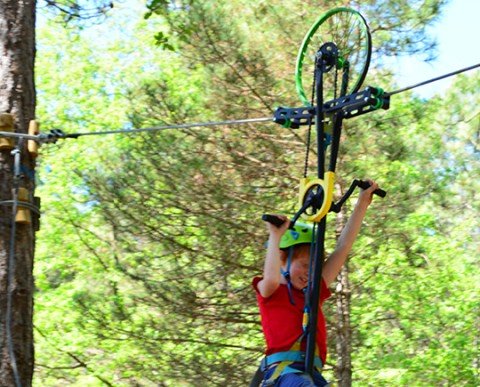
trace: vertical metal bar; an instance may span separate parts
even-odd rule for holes
[[[322,56],[320,51],[319,51],[315,70],[316,74],[315,93],[317,101],[316,116],[315,120],[317,137],[317,151],[318,173],[318,178],[323,180],[324,176],[325,161],[324,132],[324,125],[323,102],[323,81],[322,60]]]
[[[333,120],[332,139],[330,154],[330,160],[329,164],[328,171],[335,172],[338,152],[339,148],[343,120],[341,110],[333,115],[332,120]]]
[[[316,331],[318,319],[319,305],[323,264],[324,256],[324,241],[326,226],[326,216],[318,223],[317,232],[315,236],[315,251],[314,258],[315,258],[313,270],[314,271],[312,279],[313,284],[310,296],[310,313],[307,334],[307,342],[305,362],[305,371],[313,378],[316,343]]]
[[[310,272],[312,284],[311,293],[309,296],[310,311],[307,334],[307,342],[305,362],[305,372],[313,378],[316,343],[316,332],[318,317],[320,294],[324,252],[324,240],[326,225],[326,216],[319,223],[315,237],[315,246],[313,276]],[[323,180],[325,165],[325,148],[324,144],[325,140],[324,130],[323,103],[323,82],[322,59],[321,54],[318,54],[315,71],[317,71],[315,89],[316,87],[317,106],[315,123],[316,123],[317,138],[318,178]]]

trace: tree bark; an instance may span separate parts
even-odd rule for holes
[[[33,339],[33,263],[35,238],[33,224],[16,223],[14,237],[12,241],[13,219],[12,205],[4,205],[0,207],[0,386],[31,386],[34,360]],[[19,133],[27,133],[29,121],[35,118],[34,60],[35,56],[35,0],[0,0],[0,113],[9,113],[14,115],[14,130]],[[1,149],[0,154],[0,202],[13,200],[14,178],[14,158],[10,149]],[[34,160],[26,150],[26,142],[13,141],[20,151],[21,176],[16,180],[19,186],[27,189],[31,200],[34,190]],[[7,305],[11,306],[9,314]]]
[[[352,364],[351,360],[352,344],[352,335],[350,319],[351,303],[351,294],[349,278],[348,260],[341,270],[337,278],[337,282],[335,294],[336,300],[336,319],[335,323],[336,343],[337,363],[335,367],[335,376],[339,387],[350,387],[352,384]],[[336,217],[336,235],[337,241],[346,223],[346,211],[344,206]],[[344,194],[337,184],[338,198]]]

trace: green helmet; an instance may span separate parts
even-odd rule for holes
[[[311,243],[313,239],[313,224],[309,223],[296,222],[293,229],[288,229],[282,237],[280,241],[279,248],[284,249],[296,245],[300,244]]]

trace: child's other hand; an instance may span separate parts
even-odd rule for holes
[[[365,180],[370,184],[370,187],[366,189],[361,189],[360,194],[358,200],[358,204],[362,204],[368,206],[372,203],[373,192],[379,188],[378,184],[374,181],[369,179]]]

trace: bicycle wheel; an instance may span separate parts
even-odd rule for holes
[[[295,74],[296,89],[302,103],[306,106],[311,106],[312,89],[314,88],[314,77],[315,57],[320,47],[331,46],[326,49],[331,50],[332,46],[338,50],[335,65],[323,71],[323,101],[326,102],[344,95],[353,93],[359,90],[365,78],[369,66],[371,54],[371,38],[369,28],[363,16],[358,12],[348,8],[340,7],[329,11],[320,17],[312,26],[305,37],[298,53]]]

